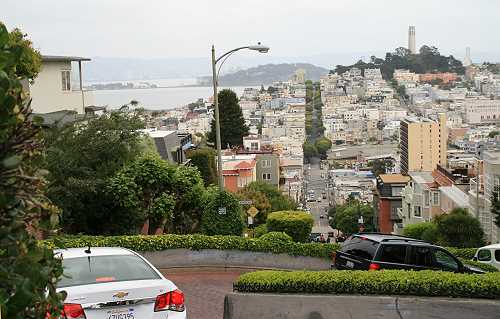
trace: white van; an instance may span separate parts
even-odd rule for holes
[[[474,260],[482,263],[489,264],[499,269],[500,269],[500,244],[494,244],[482,247],[477,250],[473,259]]]

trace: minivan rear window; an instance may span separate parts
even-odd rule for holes
[[[365,259],[369,260],[373,259],[377,250],[379,243],[366,238],[354,236],[344,242],[340,251],[349,254]]]
[[[108,255],[106,256],[93,256],[63,259],[62,263],[64,270],[63,275],[58,285],[59,288],[73,286],[94,284],[106,282],[128,281],[137,280],[160,279],[160,276],[142,259],[134,255]]]

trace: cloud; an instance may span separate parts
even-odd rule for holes
[[[495,1],[475,0],[472,10],[470,1],[458,0],[423,0],[419,1],[399,0],[305,1],[255,0],[248,1],[238,0],[184,0],[180,1],[166,0],[88,0],[84,1],[68,0],[2,0],[0,18],[9,28],[18,27],[27,32],[34,42],[44,53],[99,56],[140,57],[196,57],[209,55],[210,44],[214,43],[222,50],[245,44],[261,41],[273,47],[271,53],[280,56],[302,56],[329,53],[345,53],[363,51],[384,51],[406,45],[406,35],[408,24],[417,25],[417,43],[436,45],[444,52],[462,52],[465,46],[470,46],[477,51],[500,52],[500,43],[491,40],[497,38],[496,31],[500,29],[500,3]]]

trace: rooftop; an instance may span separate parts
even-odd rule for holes
[[[91,61],[91,59],[90,58],[74,56],[67,56],[49,55],[42,55],[42,61],[45,62],[63,62],[82,61]]]
[[[410,176],[412,180],[419,184],[430,184],[434,183],[434,178],[431,173],[432,172],[409,172],[409,176]]]
[[[451,186],[444,186],[440,187],[441,192],[444,194],[459,206],[462,207],[469,207],[469,198],[466,193],[465,193],[460,189],[453,185]]]
[[[410,177],[402,175],[403,174],[382,174],[378,176],[384,184],[399,183],[405,183],[409,182],[410,178]]]

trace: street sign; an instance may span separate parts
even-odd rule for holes
[[[248,217],[248,225],[253,225],[253,217],[249,216]]]
[[[225,215],[226,213],[226,207],[221,207],[218,209],[218,213],[222,215]]]
[[[260,212],[253,206],[251,207],[247,210],[248,215],[252,217],[253,218]]]
[[[253,201],[251,200],[243,200],[239,201],[239,204],[242,205],[252,205],[253,203]]]

